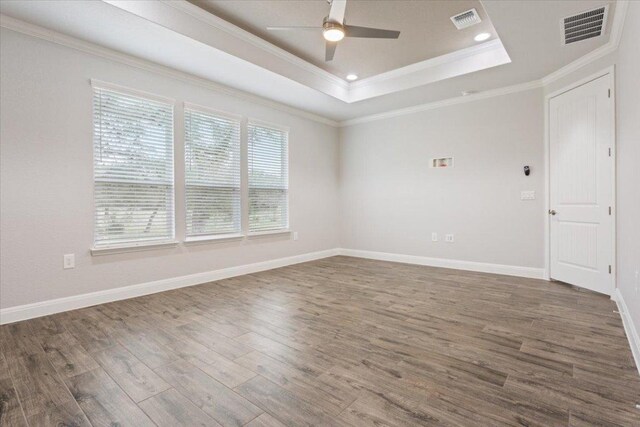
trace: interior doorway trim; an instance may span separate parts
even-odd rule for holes
[[[566,86],[551,93],[545,95],[544,104],[544,158],[545,180],[545,189],[546,193],[544,211],[545,220],[544,223],[545,239],[544,250],[544,279],[551,280],[550,265],[550,219],[548,213],[550,206],[550,192],[551,188],[550,177],[550,103],[551,99],[571,90],[604,76],[609,76],[611,89],[611,97],[613,108],[611,108],[611,132],[612,150],[611,154],[613,162],[612,169],[612,201],[613,215],[612,219],[613,223],[612,250],[613,257],[612,262],[612,273],[613,288],[611,298],[615,295],[617,284],[616,275],[617,277],[616,230],[617,205],[616,198],[616,167],[617,163],[616,152],[616,132],[615,65],[612,65],[586,77],[571,83]]]

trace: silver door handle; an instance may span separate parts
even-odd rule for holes
[[[551,215],[555,215],[554,216],[558,213],[554,210],[550,210],[547,212]]]

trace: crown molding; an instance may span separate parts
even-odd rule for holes
[[[507,52],[499,39],[473,46],[373,76],[357,82],[349,82],[280,48],[269,42],[185,0],[161,0],[153,2],[137,2],[126,0],[101,0],[106,4],[114,7],[206,45],[212,48],[226,53],[314,89],[348,104],[447,79],[453,77],[508,63],[511,61]]]
[[[624,27],[625,20],[628,7],[628,0],[617,0],[610,32],[609,39],[606,44],[594,50],[561,68],[549,74],[541,79],[545,86],[562,78],[568,75],[608,54],[615,52],[618,48]]]
[[[162,2],[175,9],[183,12],[195,18],[204,23],[212,26],[268,52],[280,58],[285,60],[292,65],[299,67],[331,83],[339,86],[345,89],[349,88],[350,83],[321,68],[310,63],[276,46],[253,34],[214,15],[187,1],[181,1],[161,0]],[[108,3],[122,3],[122,0],[102,0]]]
[[[195,84],[219,93],[231,96],[331,126],[336,127],[345,127],[440,108],[543,87],[571,73],[608,54],[616,51],[621,39],[629,0],[618,0],[611,27],[609,41],[604,45],[539,80],[491,90],[467,96],[455,97],[433,102],[342,121],[336,121],[240,90],[236,89],[181,71],[103,47],[4,15],[0,15],[0,26],[18,32],[148,71]],[[503,49],[501,41],[495,40],[471,48],[445,55],[355,82],[349,83],[341,82],[351,88],[362,88],[389,81],[453,61],[466,59],[475,54],[481,54],[495,50],[498,42]],[[295,62],[302,62],[340,81],[340,79],[321,69],[310,64],[231,24],[201,10],[188,2],[172,2],[162,0],[162,3],[189,13],[206,14],[208,20],[213,17],[220,29],[242,37],[246,37],[261,47],[280,50],[287,56],[293,56]],[[119,0],[102,0],[116,4]]]
[[[416,113],[480,100],[540,88],[544,85],[540,80],[536,80],[530,82],[486,91],[466,96],[461,96],[425,104],[390,111],[382,113],[365,116],[349,120],[339,122],[339,127],[344,127],[407,115]]]
[[[546,86],[613,52],[618,49],[623,31],[629,0],[617,0],[609,38],[607,43],[559,69],[538,80],[512,86],[500,88],[467,96],[450,98],[434,102],[356,118],[339,122],[339,127],[345,127],[425,111],[479,100],[542,87]]]
[[[348,94],[349,102],[356,102],[387,94],[422,86],[451,78],[510,63],[511,59],[499,38],[489,42],[456,51],[371,77],[358,82],[351,83]]]
[[[480,54],[489,51],[504,49],[503,45],[499,39],[495,39],[490,41],[429,59],[366,78],[349,84],[349,89],[359,89],[410,74],[423,71],[442,65],[448,64]]]
[[[216,83],[210,80],[201,78],[194,75],[107,48],[69,36],[1,14],[0,15],[0,27],[23,34],[57,44],[86,53],[171,78],[194,84],[221,94],[230,96],[301,117],[334,127],[339,126],[338,122],[312,113],[283,104],[240,90]]]

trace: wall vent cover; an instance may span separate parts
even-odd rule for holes
[[[566,17],[562,20],[564,33],[563,36],[563,41],[564,45],[599,36],[605,33],[607,19],[608,5],[607,5],[572,16]]]
[[[458,30],[460,30],[477,24],[481,22],[481,20],[475,8],[466,11],[461,13],[454,16],[450,17],[451,20]]]

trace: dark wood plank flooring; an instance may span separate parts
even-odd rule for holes
[[[535,280],[342,257],[328,259],[0,326],[0,426],[239,426],[259,427],[308,426],[640,426],[640,382],[615,304],[606,297],[560,284]]]

